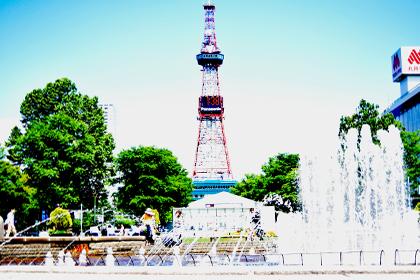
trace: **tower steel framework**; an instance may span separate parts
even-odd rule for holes
[[[202,72],[202,93],[199,99],[198,107],[199,123],[198,137],[193,172],[193,181],[217,180],[224,181],[233,181],[224,128],[224,111],[223,98],[220,93],[218,69],[223,63],[224,57],[221,53],[216,41],[214,14],[216,6],[209,3],[204,5],[205,15],[204,40],[202,44],[201,51],[196,57],[198,64],[203,67]]]

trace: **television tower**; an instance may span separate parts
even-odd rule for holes
[[[199,127],[196,152],[192,178],[195,186],[202,190],[207,189],[206,195],[211,189],[220,191],[210,193],[215,193],[226,190],[237,182],[233,180],[226,141],[224,126],[224,111],[223,98],[220,93],[219,79],[218,74],[218,67],[222,65],[225,56],[221,53],[216,41],[214,13],[216,7],[210,3],[204,5],[205,15],[204,40],[202,44],[201,51],[196,57],[198,64],[203,67],[202,84],[202,93],[198,101]],[[193,199],[194,193],[198,193],[193,191]]]

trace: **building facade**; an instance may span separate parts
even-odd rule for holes
[[[400,90],[401,96],[396,100],[386,109],[384,113],[392,113],[397,120],[401,122],[407,131],[413,132],[420,129],[420,47],[401,47],[391,56],[393,82],[397,82],[400,83]]]
[[[113,104],[109,104],[103,103],[105,104],[98,104],[98,106],[102,108],[104,112],[105,119],[105,123],[107,127],[107,133],[109,133],[113,135],[115,141],[115,139],[117,131],[117,112],[116,108]]]

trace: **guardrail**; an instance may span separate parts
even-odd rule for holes
[[[132,254],[126,252],[114,253],[110,250],[106,253],[92,253],[86,254],[86,252],[75,253],[60,251],[54,258],[49,251],[45,256],[41,256],[33,251],[26,254],[21,253],[15,255],[11,254],[5,255],[0,252],[0,266],[46,266],[50,265],[63,266],[170,266],[174,265],[187,266],[214,266],[233,265],[238,266],[242,265],[297,266],[309,266],[313,265],[322,266],[339,266],[350,265],[367,266],[384,265],[385,261],[385,251],[358,251],[336,252],[302,253],[269,253],[251,254],[245,253],[241,255],[231,256],[231,254],[225,254],[221,253],[215,254],[208,253],[204,254],[187,254],[182,256],[178,254],[171,253],[167,254],[153,254],[145,255],[144,253]],[[410,265],[416,266],[420,264],[420,249],[412,250],[397,250],[393,252],[394,261],[392,262],[395,266]]]

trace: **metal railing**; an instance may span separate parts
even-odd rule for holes
[[[48,262],[56,266],[170,266],[174,265],[189,266],[256,265],[285,266],[309,266],[313,265],[328,266],[337,266],[350,265],[367,266],[384,265],[385,261],[385,251],[358,251],[336,252],[302,253],[268,253],[266,252],[250,254],[243,251],[240,258],[238,252],[233,258],[231,253],[219,253],[215,254],[207,253],[200,254],[196,253],[188,253],[184,255],[175,254],[172,252],[165,254],[156,253],[146,254],[123,252],[117,253],[89,253],[85,255],[82,253],[72,253],[69,251],[64,255],[64,251],[54,252],[55,257],[49,252],[44,256],[42,256],[34,250],[25,252],[21,250],[4,254],[0,250],[0,266],[46,266]],[[397,250],[393,252],[393,260],[392,264],[396,266],[419,265],[420,249],[414,250]]]

